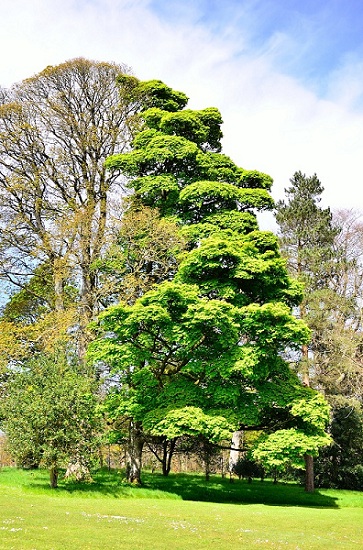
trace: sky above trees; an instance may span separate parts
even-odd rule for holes
[[[77,57],[128,64],[140,79],[159,78],[174,88],[185,91],[190,98],[189,107],[198,109],[209,105],[218,107],[223,114],[224,152],[246,169],[258,169],[271,175],[275,181],[272,191],[274,198],[281,198],[292,174],[297,170],[310,174],[316,172],[325,189],[322,201],[332,207],[363,207],[361,164],[363,135],[363,8],[360,0],[304,0],[172,0],[5,0],[2,12],[0,40],[3,61],[0,70],[0,85],[5,87],[41,71],[44,67]]]

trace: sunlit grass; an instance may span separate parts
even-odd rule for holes
[[[105,471],[95,473],[93,484],[66,484],[62,479],[58,490],[51,490],[48,486],[47,472],[4,469],[0,472],[0,549],[31,550],[106,549],[165,550],[200,549],[227,550],[231,548],[268,548],[307,549],[334,548],[351,549],[363,547],[361,528],[363,517],[363,494],[358,492],[326,490],[307,496],[302,488],[293,484],[278,484],[256,481],[250,484],[236,480],[233,484],[216,476],[208,483],[199,475],[171,475],[168,479],[156,474],[145,474],[145,484],[141,489],[123,483],[121,473]]]

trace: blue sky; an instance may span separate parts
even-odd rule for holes
[[[311,174],[316,172],[325,187],[324,204],[336,208],[363,208],[363,4],[361,0],[69,0],[3,0],[0,27],[0,46],[3,53],[0,71],[0,85],[6,87],[47,67],[80,56],[98,60],[122,62],[132,67],[135,74],[142,79],[159,78],[171,86],[188,94],[192,109],[215,105],[221,110],[224,121],[224,151],[243,167],[262,170],[274,178],[273,196],[279,199],[296,169]]]
[[[363,0],[234,0],[216,1],[174,0],[169,1],[151,0],[149,6],[167,24],[179,25],[180,21],[196,27],[204,27],[214,34],[234,43],[234,57],[262,55],[269,52],[274,54],[275,67],[313,86],[322,96],[326,91],[324,80],[333,71],[354,60],[363,60]]]

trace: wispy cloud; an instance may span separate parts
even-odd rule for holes
[[[261,169],[275,178],[274,195],[280,197],[294,171],[316,172],[326,188],[325,202],[333,206],[363,206],[361,167],[363,140],[363,23],[360,15],[360,0],[321,2],[314,0],[229,0],[223,2],[212,0],[45,0],[6,0],[2,11],[0,49],[7,52],[0,70],[0,83],[6,86],[41,70],[49,64],[56,64],[78,56],[107,61],[123,62],[133,67],[135,74],[141,78],[159,78],[188,94],[194,109],[216,104],[224,117],[224,151],[243,167]]]

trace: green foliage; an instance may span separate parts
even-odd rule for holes
[[[56,297],[54,290],[54,272],[53,267],[48,261],[37,266],[28,282],[24,284],[22,288],[13,294],[10,299],[5,305],[2,312],[2,317],[5,321],[14,322],[24,325],[31,325],[54,310]],[[64,306],[68,307],[77,300],[78,292],[75,284],[70,280],[65,280],[63,288],[64,296]]]
[[[144,206],[149,207],[157,208],[162,216],[168,215],[169,213],[173,213],[175,206],[175,201],[177,200],[179,193],[179,187],[176,178],[172,175],[161,175],[157,176],[147,176],[133,180],[132,185],[135,191],[137,198]]]
[[[98,337],[89,349],[90,360],[106,363],[119,378],[120,386],[112,395],[116,417],[140,422],[145,432],[171,439],[185,435],[201,436],[205,442],[228,438],[237,427],[266,430],[266,440],[276,432],[275,447],[280,449],[284,461],[298,462],[310,446],[314,452],[327,441],[324,431],[327,412],[324,403],[309,388],[304,388],[282,357],[286,349],[297,349],[308,342],[310,334],[305,322],[294,319],[290,308],[301,301],[302,286],[289,278],[285,261],[281,257],[277,239],[272,233],[258,231],[256,212],[274,207],[269,191],[273,181],[268,175],[236,166],[230,158],[220,153],[221,118],[217,108],[195,111],[169,108],[169,90],[165,97],[165,107],[161,101],[152,104],[147,100],[141,105],[140,116],[144,124],[134,139],[132,151],[111,157],[106,163],[109,170],[119,170],[129,177],[129,187],[135,192],[130,202],[138,207],[156,205],[162,216],[171,217],[180,224],[182,234],[188,241],[188,251],[181,256],[177,272],[171,282],[161,282],[129,307],[122,304],[106,310],[99,316]],[[144,90],[145,84],[135,82],[135,89]]]
[[[309,341],[310,333],[306,325],[303,321],[292,318],[289,307],[281,303],[266,303],[262,305],[254,303],[242,308],[241,309],[241,331],[248,340],[254,342],[258,341],[260,349],[265,356],[276,355],[279,351],[283,351],[287,346],[299,349],[302,343]]]
[[[221,147],[220,142],[222,135],[220,128],[222,121],[219,111],[215,108],[209,108],[199,111],[186,110],[174,112],[167,112],[154,108],[143,112],[142,116],[149,128],[156,129],[166,135],[175,135],[184,137],[190,141],[196,143],[198,146],[219,152]]]
[[[309,177],[297,171],[290,180],[291,186],[285,190],[287,201],[279,201],[276,206],[276,221],[280,227],[282,251],[287,258],[290,271],[303,280],[308,291],[316,290],[326,284],[326,277],[328,272],[327,265],[334,257],[332,245],[339,230],[333,226],[330,208],[324,209],[319,206],[320,196],[324,189],[316,175]]]
[[[141,298],[131,307],[118,305],[108,309],[100,315],[100,326],[102,333],[108,333],[109,337],[100,339],[90,345],[89,356],[94,360],[105,360],[119,371],[122,367],[127,370],[134,365],[146,365],[159,381],[173,373],[177,373],[191,365],[197,374],[201,369],[210,368],[209,361],[213,358],[218,366],[218,358],[222,358],[224,353],[237,343],[238,337],[237,326],[234,319],[235,311],[232,305],[215,300],[199,299],[198,288],[189,285],[165,282]]]
[[[49,263],[38,266],[34,271],[34,274],[29,281],[23,288],[14,294],[12,296],[3,309],[3,319],[12,322],[16,321],[22,324],[30,324],[36,320],[44,314],[49,312],[54,304],[54,294],[53,275],[51,267]]]
[[[330,408],[327,402],[321,393],[313,393],[313,394],[302,399],[294,402],[291,408],[291,413],[296,416],[302,419],[306,425],[310,426],[322,432],[326,429],[330,419]]]
[[[14,364],[28,356],[31,349],[31,343],[27,337],[27,332],[25,328],[14,323],[1,319],[0,322],[0,374],[5,373],[10,363]]]
[[[317,456],[320,448],[326,446],[330,441],[330,437],[326,434],[312,435],[308,435],[301,430],[291,429],[284,429],[263,437],[261,441],[252,452],[254,459],[259,461],[267,468],[273,468],[282,471],[289,465],[298,469],[304,469],[305,465],[303,457],[307,454],[313,456]]]
[[[245,210],[251,208],[256,208],[260,210],[269,209],[273,208],[273,200],[267,191],[262,189],[247,189],[239,188],[232,184],[219,182],[203,181],[197,181],[186,187],[180,194],[179,199],[182,212],[181,214],[182,218],[189,223],[199,223],[205,216],[222,211]]]
[[[70,458],[77,456],[85,466],[89,464],[95,449],[95,441],[97,422],[95,410],[94,382],[81,374],[76,364],[70,362],[62,352],[51,356],[36,356],[18,370],[9,373],[7,382],[3,388],[1,407],[1,414],[4,420],[3,427],[7,435],[10,452],[19,465],[37,464],[41,463],[50,469],[64,466]]]
[[[195,436],[202,435],[209,441],[214,442],[218,442],[225,439],[229,439],[231,432],[235,428],[227,420],[224,416],[216,414],[215,410],[210,412],[213,414],[206,414],[201,408],[186,406],[180,409],[174,408],[170,410],[159,410],[157,417],[152,413],[146,416],[144,420],[144,429],[155,435],[164,435],[170,440],[176,437],[187,435]]]
[[[259,188],[269,190],[271,189],[273,182],[272,178],[268,175],[254,170],[244,170],[241,176],[239,183],[242,187],[249,188],[253,189],[253,188],[257,189]]]
[[[275,237],[267,236],[263,233],[257,232],[238,237],[220,232],[216,232],[208,238],[203,239],[199,247],[194,250],[182,261],[176,278],[191,284],[197,284],[204,294],[222,298],[238,305],[244,305],[252,302],[261,303],[268,301],[285,301],[289,303],[297,303],[301,295],[301,289],[296,293],[286,272],[285,263],[281,258],[277,250]]]
[[[261,481],[265,476],[265,473],[262,467],[256,462],[247,458],[240,458],[233,467],[233,473],[239,477],[239,479],[246,478],[250,481],[254,478],[261,477]]]
[[[363,471],[362,467],[363,457],[363,414],[361,404],[342,397],[337,399],[332,412],[332,419],[330,429],[332,440],[331,444],[323,450],[316,462],[315,466],[317,481],[317,485],[321,487],[334,487],[342,489],[356,489],[363,490]]]
[[[183,92],[179,92],[172,89],[159,80],[149,80],[151,81],[140,82],[138,83],[139,89],[139,93],[141,93],[143,100],[143,108],[161,108],[166,111],[174,112],[185,107],[188,100],[187,96]]]
[[[246,234],[254,231],[258,228],[256,216],[250,212],[241,212],[233,211],[216,212],[204,217],[203,221],[199,223],[195,223],[182,226],[180,232],[187,240],[191,248],[195,248],[200,241],[215,234],[229,238],[240,232]]]
[[[160,108],[166,111],[176,111],[185,107],[188,99],[184,93],[173,90],[169,87],[159,80],[153,80],[140,82],[136,77],[125,74],[120,74],[117,79],[121,92],[122,98],[127,101],[136,103],[140,105],[142,109]]]
[[[165,171],[165,167],[177,177],[192,177],[195,169],[198,150],[198,146],[185,138],[177,136],[169,136],[147,131],[146,135],[142,134],[140,145],[145,147],[143,150],[136,148],[134,150],[122,155],[115,155],[108,158],[105,166],[111,170],[119,170],[130,176],[135,176],[162,175]]]
[[[243,169],[238,167],[229,157],[224,154],[205,151],[198,153],[197,160],[197,165],[195,179],[201,181],[205,180],[223,182],[238,185],[244,171]]]

